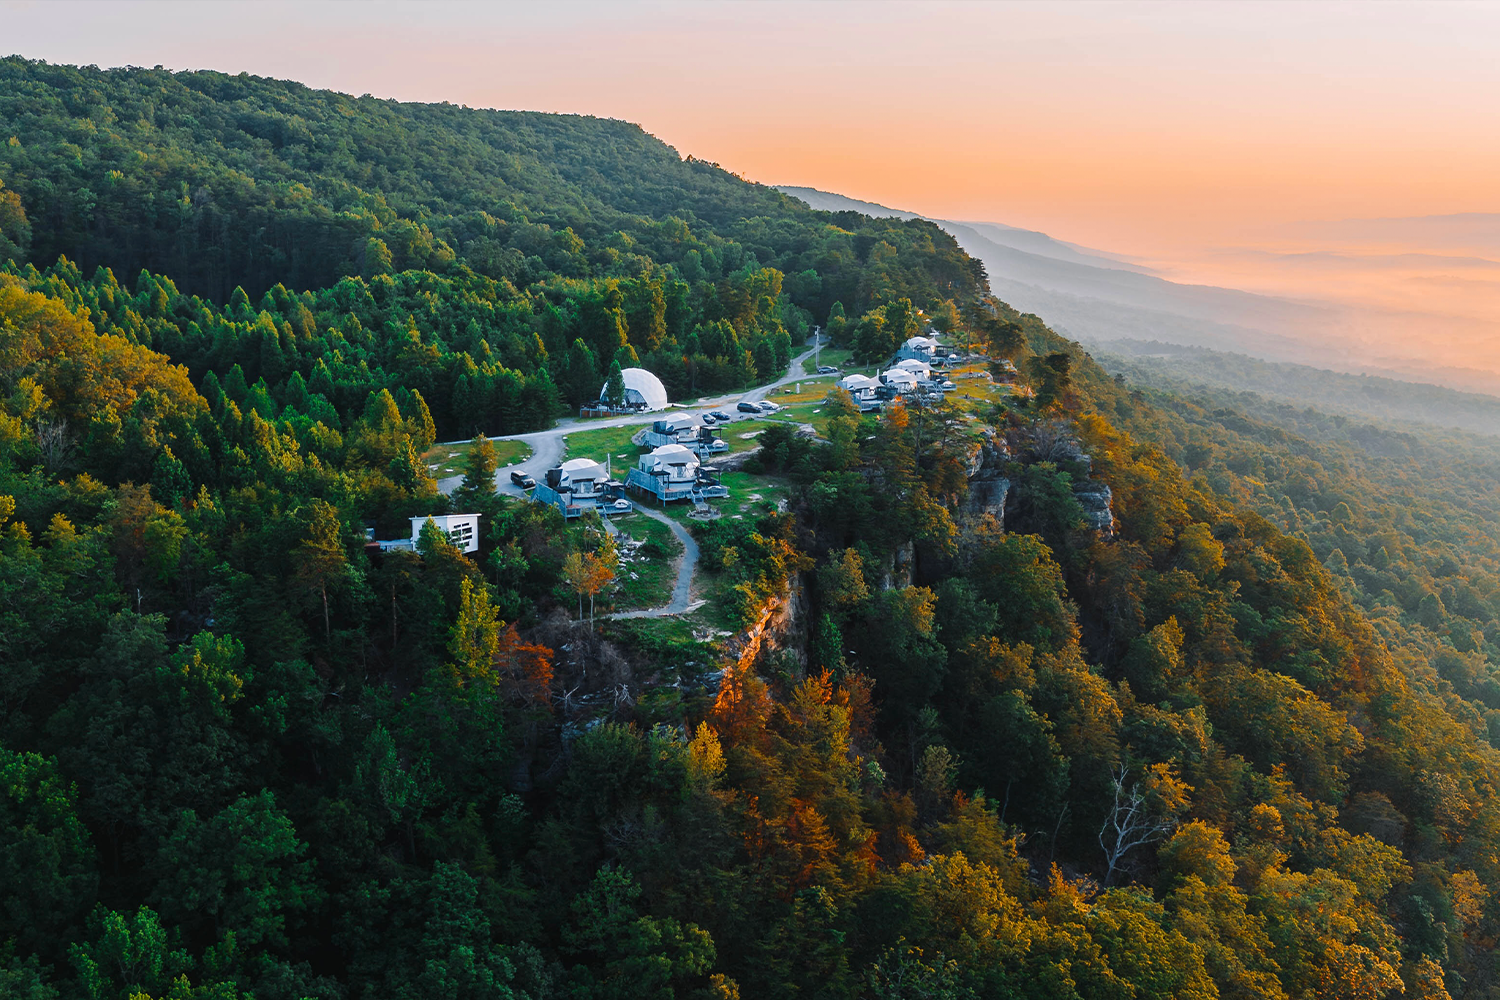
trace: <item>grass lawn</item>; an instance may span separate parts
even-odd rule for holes
[[[853,353],[851,349],[824,347],[816,358],[810,357],[802,363],[803,371],[809,374],[815,373],[818,365],[831,366],[842,368],[847,364]]]
[[[737,420],[727,425],[720,425],[719,437],[729,444],[729,454],[735,454],[758,447],[758,435],[771,426],[773,418]],[[709,464],[714,460],[710,459]]]
[[[798,403],[822,400],[841,376],[819,376],[815,378],[809,378],[775,390],[766,398],[780,405],[794,405]]]
[[[434,478],[443,478],[464,474],[469,451],[472,446],[471,442],[449,445],[436,445],[421,456],[421,460],[426,464]],[[532,450],[520,441],[492,440],[497,458],[497,467],[502,468],[524,460],[530,456]]]
[[[963,366],[946,373],[946,377],[955,383],[957,388],[947,394],[949,399],[968,412],[985,415],[992,406],[1014,395],[1014,386],[994,382],[979,374],[987,371],[986,366],[979,364]]]
[[[623,553],[614,593],[615,610],[631,610],[659,607],[669,602],[676,577],[673,564],[682,551],[682,545],[672,534],[668,526],[639,514],[629,514],[614,520],[621,532],[645,544],[630,557]]]
[[[566,454],[569,458],[589,458],[602,463],[607,454],[617,461],[624,459],[633,465],[635,457],[642,451],[630,441],[634,435],[648,428],[649,424],[628,425],[570,432],[565,438]]]
[[[724,518],[753,519],[776,509],[778,501],[790,497],[790,482],[779,477],[740,472],[725,472],[720,480],[729,492],[728,498],[708,501],[711,505],[720,510]],[[686,502],[668,504],[665,513],[689,527],[696,522],[687,516],[693,505]]]

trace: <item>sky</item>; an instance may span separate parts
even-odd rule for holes
[[[1252,236],[1300,221],[1500,211],[1500,4],[1490,3],[690,3],[113,3],[0,2],[0,50],[57,62],[219,69],[293,78],[314,86],[406,100],[589,114],[632,120],[677,148],[763,182],[809,185],[938,217],[1004,221],[1083,243],[1148,254]]]

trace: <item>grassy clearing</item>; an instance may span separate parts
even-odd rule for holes
[[[725,472],[720,481],[730,491],[727,498],[708,502],[721,511],[724,518],[737,518],[751,520],[776,509],[778,502],[790,496],[790,481],[778,477],[740,472]],[[693,506],[685,502],[668,504],[665,514],[690,527],[696,522],[687,515]]]
[[[768,417],[764,419],[755,419],[737,420],[727,425],[720,425],[719,437],[729,444],[729,454],[735,454],[759,447],[758,435],[771,426],[774,418]]]
[[[685,680],[692,680],[713,669],[722,655],[723,633],[731,630],[713,625],[700,612],[688,615],[627,620],[610,620],[603,623],[603,630],[610,639],[644,654],[662,665],[665,670]],[[705,713],[709,705],[705,702],[699,710]]]
[[[616,610],[632,610],[659,607],[668,603],[677,577],[672,564],[682,554],[682,546],[668,526],[639,514],[630,514],[615,520],[617,527],[634,540],[645,543],[632,555],[626,555],[622,548],[621,565],[617,578],[614,602]]]
[[[617,461],[623,459],[632,462],[643,451],[630,441],[633,436],[647,428],[650,424],[634,424],[572,432],[565,436],[566,453],[569,458],[589,458],[602,462],[607,455]]]
[[[778,389],[766,398],[780,405],[793,405],[800,403],[822,400],[840,376],[819,376],[815,378],[804,379],[798,383]]]
[[[816,358],[810,357],[802,363],[803,372],[813,375],[819,365],[832,366],[842,368],[848,363],[853,353],[851,349],[843,348],[832,348],[824,347]]]
[[[449,445],[437,445],[422,454],[421,459],[434,477],[439,479],[464,474],[469,451],[472,446],[471,442]],[[497,467],[502,468],[526,460],[531,454],[531,449],[521,441],[492,440],[497,456]]]
[[[963,365],[945,374],[958,387],[947,394],[949,399],[966,411],[983,416],[996,404],[1006,400],[1014,394],[1013,386],[993,382],[982,374],[987,372],[986,366],[981,364]]]

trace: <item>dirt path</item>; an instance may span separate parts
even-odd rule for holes
[[[677,576],[670,602],[663,607],[617,613],[608,617],[621,619],[661,617],[685,613],[690,607],[690,595],[693,578],[699,559],[699,549],[696,542],[683,525],[659,511],[637,504],[636,512],[667,525],[677,539],[683,546],[683,553],[678,567]]]

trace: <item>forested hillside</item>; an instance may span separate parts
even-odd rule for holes
[[[252,77],[74,69],[7,60],[0,100],[0,230],[7,240],[0,300],[0,996],[44,1000],[484,998],[1387,998],[1500,997],[1493,950],[1500,879],[1500,501],[1493,448],[1483,439],[1407,434],[1255,399],[1113,377],[1076,346],[989,297],[981,270],[931,225],[816,213],[664,147],[623,123],[358,100]],[[819,404],[816,439],[774,424],[746,475],[783,498],[697,527],[714,617],[630,622],[585,614],[577,568],[615,560],[615,542],[549,507],[495,494],[493,452],[476,440],[463,486],[443,497],[420,455],[436,438],[534,428],[597,390],[609,368],[637,356],[683,397],[778,376],[811,322],[873,359],[930,323],[1020,368],[1017,391],[863,414],[839,391]],[[368,553],[363,535],[454,509],[482,513],[480,552],[466,556],[431,526],[412,552]]]
[[[461,401],[457,411],[433,414],[445,432],[516,431],[597,396],[613,363],[651,367],[678,396],[747,386],[779,364],[834,303],[855,316],[892,299],[977,301],[984,270],[932,224],[813,212],[794,200],[677,153],[632,124],[608,120],[356,99],[287,82],[212,73],[78,69],[9,58],[0,66],[0,251],[47,267],[64,255],[76,266],[64,280],[92,282],[92,315],[129,326],[117,310],[129,308],[103,267],[149,303],[140,310],[148,327],[173,326],[184,341],[160,345],[199,375],[233,355],[252,385],[261,376],[279,402],[291,371],[312,382],[321,359],[335,383],[426,390],[434,378]],[[137,279],[144,268],[170,280]]]

